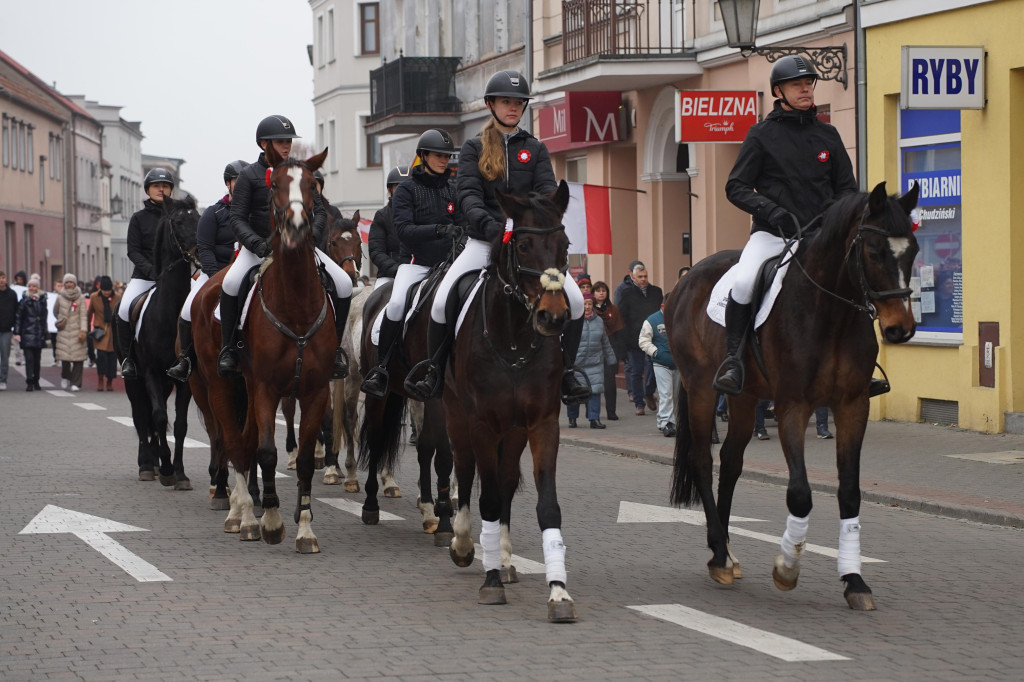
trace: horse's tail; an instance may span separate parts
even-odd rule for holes
[[[681,382],[677,378],[676,391],[676,422],[677,428],[675,440],[674,459],[671,495],[670,500],[674,506],[691,506],[700,499],[691,470],[691,461],[692,437],[689,420],[688,396]]]
[[[402,426],[406,405],[406,398],[393,392],[387,394],[382,409],[376,411],[381,417],[375,420],[372,415],[364,409],[363,423],[360,428],[358,466],[365,471],[375,464],[375,473],[379,474],[385,471],[395,472],[403,438],[403,430]]]

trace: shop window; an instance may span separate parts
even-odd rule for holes
[[[921,223],[915,235],[920,247],[911,284],[915,291],[912,306],[919,326],[915,341],[942,344],[958,344],[962,342],[964,312],[963,307],[963,290],[960,115],[958,110],[903,110],[900,117],[900,140],[901,190],[906,191],[915,180],[922,186],[915,217]]]

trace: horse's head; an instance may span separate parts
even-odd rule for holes
[[[323,250],[327,253],[330,258],[340,265],[355,283],[359,277],[362,259],[362,245],[358,230],[360,217],[358,209],[350,219],[343,218],[336,220],[329,219],[329,225]]]
[[[492,260],[498,277],[502,279],[509,294],[516,296],[533,314],[533,324],[537,332],[548,337],[561,334],[570,317],[568,302],[563,289],[568,263],[568,238],[561,220],[569,202],[569,188],[564,179],[555,191],[548,195],[533,193],[526,197],[506,195],[497,190],[495,195],[499,204],[512,223],[512,230],[494,245]]]
[[[295,159],[282,159],[272,145],[268,145],[266,151],[266,159],[271,169],[266,180],[271,193],[271,227],[274,233],[272,237],[278,242],[281,249],[290,250],[303,246],[312,246],[312,221],[315,192],[315,179],[313,173],[321,167],[327,155],[327,149],[303,162]]]
[[[165,196],[162,206],[163,214],[157,229],[157,247],[154,251],[154,267],[158,273],[180,260],[187,260],[199,267],[197,251],[197,227],[200,216],[194,196],[186,195],[185,199],[175,199]]]
[[[881,182],[872,191],[862,211],[859,224],[849,238],[848,263],[855,286],[860,288],[866,306],[875,310],[884,342],[902,343],[911,339],[917,329],[910,302],[911,291],[909,284],[913,265],[919,249],[909,215],[917,203],[919,188],[917,182],[904,196],[886,196],[885,182]]]

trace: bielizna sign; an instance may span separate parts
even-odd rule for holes
[[[985,105],[985,51],[983,47],[902,46],[901,107],[905,109],[983,109]]]
[[[757,93],[753,91],[715,91],[698,90],[694,91],[679,91],[676,101],[676,142],[683,143],[708,142],[743,142],[749,128],[757,122]]]

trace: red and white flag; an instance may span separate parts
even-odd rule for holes
[[[359,235],[361,240],[364,244],[368,243],[369,232],[372,222],[370,219],[361,218],[357,226]]]
[[[609,187],[569,182],[570,201],[563,219],[563,223],[570,241],[569,254],[612,254],[609,196]]]

